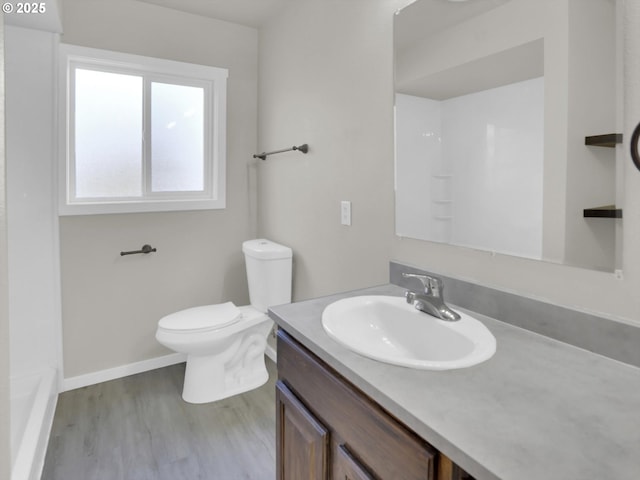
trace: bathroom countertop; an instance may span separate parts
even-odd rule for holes
[[[271,308],[270,316],[282,328],[389,412],[479,480],[625,479],[636,480],[640,477],[640,369],[452,305],[451,307],[471,314],[487,326],[497,339],[497,350],[494,356],[484,363],[464,369],[444,371],[416,370],[378,362],[351,352],[327,336],[321,324],[322,311],[330,303],[349,296],[377,294],[403,296],[404,289],[394,285],[384,285]]]

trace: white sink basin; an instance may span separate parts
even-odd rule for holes
[[[496,340],[489,330],[478,320],[460,311],[461,319],[454,322],[444,321],[417,310],[402,297],[386,296],[359,296],[339,300],[327,306],[322,315],[322,325],[329,336],[349,349],[364,356],[386,363],[419,369],[440,370],[463,368],[478,364],[490,358],[496,351]]]

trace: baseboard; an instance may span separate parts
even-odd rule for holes
[[[63,380],[63,392],[120,378],[172,365],[186,361],[186,354],[175,353],[168,355],[108,369],[68,378]],[[277,361],[277,354],[273,346],[267,345],[265,352],[266,356],[276,363]]]
[[[186,354],[176,353],[168,355],[121,366],[99,371],[77,376],[64,379],[63,384],[63,391],[67,391],[116,379],[172,365],[186,361]]]

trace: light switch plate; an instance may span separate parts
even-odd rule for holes
[[[350,226],[351,224],[351,202],[349,201],[341,201],[341,224],[344,225]]]

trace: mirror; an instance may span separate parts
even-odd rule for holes
[[[418,0],[398,12],[394,20],[396,235],[444,243],[522,257],[608,271],[621,268],[621,170],[622,90],[621,29],[615,0]]]

